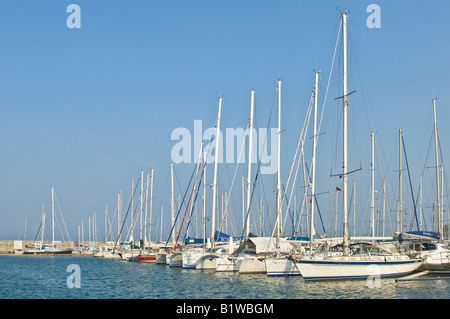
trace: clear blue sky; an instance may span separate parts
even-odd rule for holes
[[[314,83],[314,69],[321,70],[320,94],[325,92],[340,21],[339,11],[349,10],[349,91],[357,90],[350,102],[351,139],[350,169],[362,167],[366,176],[370,163],[370,132],[375,131],[384,176],[390,186],[390,209],[396,206],[398,128],[403,129],[415,193],[424,167],[434,165],[430,156],[425,163],[432,126],[432,98],[437,98],[439,132],[445,161],[450,134],[446,121],[450,118],[449,1],[249,1],[177,1],[27,1],[1,1],[0,20],[0,150],[0,239],[17,239],[27,216],[27,239],[34,239],[43,203],[50,218],[51,186],[55,187],[56,194],[72,240],[77,240],[77,228],[83,218],[86,234],[88,217],[97,214],[99,235],[103,237],[105,204],[114,213],[118,191],[123,188],[125,209],[127,207],[132,178],[138,179],[141,170],[155,170],[153,211],[158,215],[162,204],[167,215],[170,192],[169,169],[172,148],[176,142],[171,140],[171,132],[179,126],[193,130],[194,120],[202,120],[204,130],[215,125],[219,95],[223,95],[222,128],[246,127],[249,114],[250,90],[256,90],[257,126],[266,127],[278,77],[282,79],[283,102],[282,179],[285,183]],[[333,74],[319,145],[317,192],[332,192],[321,197],[324,219],[328,219],[330,202],[334,203],[334,186],[341,182],[328,176],[339,170],[340,142],[336,142],[340,108],[334,98],[341,95],[337,86],[340,72],[336,70]],[[371,29],[366,26],[367,5],[377,3],[381,9],[381,29]],[[68,29],[66,7],[73,2],[81,7],[81,29]],[[175,168],[183,192],[194,164],[179,164]],[[359,189],[361,214],[367,214],[367,177]],[[266,176],[267,203],[274,200],[275,176]],[[240,217],[240,177],[234,192],[236,214]],[[225,186],[235,171],[232,164],[221,172]],[[434,172],[426,168],[424,177],[431,185]],[[433,190],[430,185],[425,191],[429,207]],[[309,163],[311,145],[306,145],[307,159]],[[208,179],[212,177],[212,165],[208,165]],[[410,202],[410,196],[405,192],[405,202]],[[339,51],[335,65],[341,63]]]

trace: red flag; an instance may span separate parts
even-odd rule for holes
[[[341,190],[339,187],[336,187],[337,192],[338,191],[342,191]]]

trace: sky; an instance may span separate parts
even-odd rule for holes
[[[316,191],[326,229],[334,219],[336,187],[341,187],[343,181],[330,176],[341,172],[342,101],[334,99],[342,95],[342,55],[340,43],[334,56],[340,21],[340,13],[348,11],[349,44],[348,81],[349,91],[357,90],[349,99],[349,170],[361,170],[349,176],[349,193],[357,180],[357,230],[367,234],[370,186],[371,131],[375,132],[377,155],[375,189],[381,190],[381,176],[386,180],[388,209],[394,219],[398,195],[399,128],[403,132],[411,184],[403,161],[403,174],[405,230],[411,225],[412,210],[411,187],[416,199],[423,174],[423,205],[429,231],[435,194],[433,127],[432,99],[436,98],[438,128],[444,162],[448,153],[449,129],[445,121],[450,117],[449,9],[449,1],[333,1],[267,0],[119,1],[30,1],[0,1],[0,39],[1,43],[0,74],[0,239],[23,239],[26,219],[26,239],[35,239],[44,204],[48,223],[51,211],[51,186],[56,190],[58,219],[62,213],[71,240],[78,240],[78,227],[83,222],[86,239],[89,218],[96,214],[99,238],[104,239],[105,205],[117,231],[117,194],[122,190],[124,212],[129,204],[132,180],[137,183],[142,170],[146,174],[154,169],[152,230],[156,239],[166,239],[169,228],[170,170],[173,148],[179,141],[171,135],[181,128],[194,135],[194,122],[201,121],[203,131],[216,125],[219,97],[223,97],[220,128],[246,128],[249,120],[251,89],[255,90],[255,126],[277,128],[277,109],[270,119],[278,78],[282,81],[281,181],[286,183],[314,85],[314,72],[320,71],[318,114],[324,114],[318,141]],[[238,150],[235,146],[235,162],[218,165],[220,191],[231,193],[229,207],[234,223],[228,230],[239,236],[242,230],[241,178],[248,173],[244,163],[236,167]],[[255,216],[260,203],[264,203],[266,230],[273,226],[276,174],[266,174],[260,178],[252,205]],[[175,163],[175,194],[184,194],[197,157],[192,150],[191,163]],[[207,216],[211,215],[213,164],[207,164]],[[366,9],[372,4],[379,5],[379,28],[370,28],[367,21],[373,12]],[[70,28],[74,12],[67,8],[72,4],[78,4],[80,28]],[[311,163],[311,129],[305,140],[305,162]],[[262,232],[261,223],[252,222],[252,232]],[[298,210],[302,191],[297,184]],[[162,235],[159,230],[163,205]],[[236,171],[236,182],[230,187]],[[51,234],[46,226],[46,238]]]

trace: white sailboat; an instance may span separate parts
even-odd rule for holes
[[[201,270],[206,269],[216,269],[216,259],[217,259],[227,252],[221,247],[215,247],[214,237],[215,233],[215,222],[216,208],[217,186],[217,177],[218,155],[219,151],[220,131],[220,125],[222,102],[222,97],[219,97],[219,103],[217,119],[216,127],[215,144],[215,152],[214,171],[214,175],[212,189],[213,187],[212,209],[211,244],[211,248],[205,250],[202,254],[196,261],[196,268]]]
[[[54,188],[52,185],[51,189],[52,199],[52,241],[51,245],[46,245],[43,240],[44,236],[45,213],[43,207],[42,216],[42,220],[41,224],[42,230],[42,241],[39,242],[35,242],[35,249],[29,249],[21,251],[21,254],[26,255],[61,255],[72,254],[73,249],[61,249],[60,242],[55,241],[55,222],[54,199]]]
[[[343,45],[343,155],[343,221],[344,230],[343,237],[343,249],[342,253],[336,256],[316,255],[311,252],[309,255],[295,256],[291,258],[296,262],[296,266],[305,280],[355,279],[360,278],[367,278],[371,276],[395,276],[407,274],[416,270],[421,266],[422,260],[418,259],[412,259],[393,250],[387,250],[385,246],[381,246],[377,247],[379,251],[375,254],[371,253],[364,253],[362,249],[358,253],[354,253],[350,248],[350,241],[347,214],[348,210],[347,203],[347,185],[348,179],[347,154],[347,54],[347,12],[341,14],[342,23]]]
[[[439,168],[439,155],[438,138],[436,114],[436,99],[433,99],[434,136],[435,150],[436,189],[436,199],[437,205],[436,209],[438,213],[438,232],[409,232],[402,234],[403,239],[412,239],[411,243],[409,248],[412,250],[411,256],[422,259],[423,263],[421,269],[428,270],[450,270],[450,252],[449,245],[444,240],[443,221],[441,199],[441,190],[443,193],[443,186],[440,185]],[[441,173],[443,175],[443,169]]]
[[[278,101],[278,114],[277,157],[277,190],[276,194],[277,206],[277,210],[275,226],[276,232],[276,237],[250,238],[249,235],[249,227],[250,223],[249,218],[250,203],[251,167],[251,154],[252,146],[249,147],[249,158],[247,188],[247,209],[246,232],[246,241],[241,245],[240,250],[244,252],[244,254],[237,253],[234,261],[240,274],[250,273],[265,273],[267,272],[265,259],[270,255],[275,254],[277,258],[280,246],[280,227],[281,193],[280,151],[281,143],[281,80],[278,79],[277,89]],[[252,91],[252,99],[250,123],[250,129],[252,129],[253,121],[253,97],[254,91]],[[246,250],[261,247],[261,241],[265,241],[264,249],[256,249],[254,253],[245,253]],[[249,145],[251,145],[251,134],[249,137]]]
[[[318,92],[318,88],[319,72],[315,72],[314,100],[314,107],[313,130],[313,147],[311,171],[312,176],[311,183],[309,184],[311,191],[311,210],[310,225],[311,229],[310,234],[310,242],[312,247],[312,242],[315,232],[314,228],[315,188],[315,172],[316,166],[315,162],[316,158],[317,134],[317,114]],[[270,258],[266,258],[265,263],[268,276],[294,276],[301,275],[299,271],[289,254],[279,254]],[[295,247],[291,245],[291,251],[293,251]]]

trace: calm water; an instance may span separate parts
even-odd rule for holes
[[[209,298],[222,299],[380,299],[450,299],[450,280],[415,281],[411,282],[397,282],[393,279],[381,279],[381,287],[369,288],[365,280],[326,282],[306,282],[300,277],[271,278],[264,275],[240,275],[236,273],[222,273],[174,268],[163,265],[140,263],[83,256],[58,256],[54,257],[14,256],[2,255],[0,259],[0,299],[205,299]],[[74,273],[67,271],[69,265],[78,265],[80,272],[80,288],[68,288],[68,278]]]

